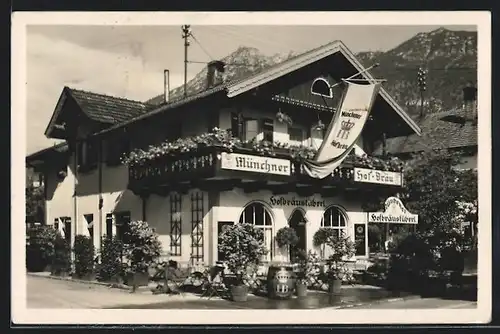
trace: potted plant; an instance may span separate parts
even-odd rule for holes
[[[248,274],[248,270],[252,268],[257,268],[263,256],[267,253],[267,249],[263,246],[263,232],[250,224],[240,223],[228,227],[223,231],[219,237],[218,248],[219,252],[224,256],[226,266],[235,276],[235,280],[230,289],[233,301],[242,302],[247,301],[248,291],[248,287],[246,284],[246,278]]]
[[[342,282],[349,273],[349,269],[346,260],[353,257],[355,253],[355,246],[351,238],[334,229],[325,228],[321,228],[315,234],[313,239],[314,245],[322,247],[322,254],[325,259],[325,252],[327,246],[331,250],[330,255],[326,259],[326,263],[324,277],[327,280],[329,293],[336,294],[340,291]]]
[[[127,230],[125,233],[125,241],[123,249],[124,256],[127,262],[127,284],[133,286],[133,292],[139,286],[149,285],[149,268],[154,265],[154,264],[161,255],[161,244],[155,231],[144,221],[133,221],[128,224]]]
[[[275,240],[279,248],[284,250],[285,252],[283,253],[290,255],[290,258],[293,258],[290,253],[293,249],[292,247],[294,247],[299,242],[299,238],[296,233],[295,229],[292,228],[287,226],[279,229],[275,237]]]
[[[292,263],[294,264],[296,277],[295,290],[297,297],[303,297],[307,296],[307,283],[309,263],[309,254],[305,251],[301,249],[295,252],[295,256],[292,259]]]

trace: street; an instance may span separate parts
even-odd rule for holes
[[[207,300],[191,294],[179,295],[154,295],[148,291],[133,293],[125,290],[113,289],[103,286],[79,283],[42,277],[36,277],[29,275],[27,279],[27,308],[94,308],[161,309],[199,308],[204,309],[210,308],[214,309],[219,308],[228,309],[233,308],[240,309],[267,308],[267,299],[259,297],[262,301],[249,302],[237,305],[228,301],[215,299]],[[435,298],[418,298],[401,301],[383,302],[352,308],[356,309],[409,309],[450,308],[456,309],[461,308],[475,308],[477,303],[458,300],[447,300]],[[292,308],[302,308],[296,306]]]

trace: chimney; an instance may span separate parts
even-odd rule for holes
[[[217,61],[212,61],[208,63],[207,68],[207,88],[211,88],[220,84],[223,82],[223,76],[225,67],[225,63],[221,61],[215,60]]]
[[[466,87],[463,88],[463,97],[464,107],[465,111],[466,111],[474,115],[476,114],[477,110],[476,105],[477,107],[477,88],[470,82],[468,82],[466,86]]]
[[[164,72],[164,103],[168,103],[169,101],[169,93],[170,89],[169,80],[169,70],[165,69]]]

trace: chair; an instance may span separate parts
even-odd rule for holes
[[[204,290],[200,298],[207,297],[210,299],[215,296],[217,296],[223,299],[227,297],[228,291],[224,281],[225,279],[224,271],[225,267],[220,265],[216,265],[208,269],[206,273],[205,278]]]

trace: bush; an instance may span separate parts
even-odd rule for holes
[[[219,237],[218,249],[223,255],[227,266],[236,276],[238,285],[244,284],[245,277],[249,268],[253,267],[257,267],[260,262],[262,257],[267,254],[267,250],[263,244],[263,232],[251,224],[240,223],[228,227]]]
[[[296,245],[298,243],[299,239],[296,233],[295,229],[294,229],[290,227],[283,227],[278,230],[275,239],[278,246],[278,247],[282,248]]]
[[[73,249],[75,257],[74,263],[75,267],[75,275],[81,278],[93,273],[94,267],[94,249],[92,241],[88,236],[81,235],[77,235],[75,238],[74,247]]]
[[[133,273],[146,273],[151,266],[157,261],[161,254],[161,244],[155,231],[144,221],[132,221],[129,225],[129,227],[125,235],[127,241],[124,245],[124,255],[127,261],[129,267],[128,269]]]
[[[40,272],[45,270],[52,262],[54,255],[54,244],[58,233],[52,226],[39,226],[27,229],[26,244],[26,262],[27,270],[33,272]]]
[[[100,262],[97,269],[97,279],[100,281],[111,281],[116,280],[123,277],[124,274],[122,266],[122,262],[123,242],[116,236],[105,236],[101,239]]]
[[[56,275],[62,275],[67,274],[71,272],[71,251],[70,246],[66,239],[62,237],[58,232],[54,243],[54,254],[52,262],[51,274]]]
[[[383,243],[382,244],[383,234],[383,230],[380,225],[376,224],[368,224],[368,239],[369,249],[371,253],[374,252],[380,252],[384,250]]]

